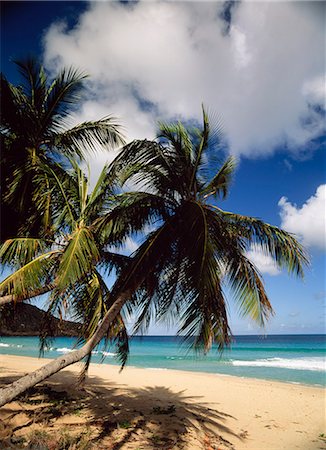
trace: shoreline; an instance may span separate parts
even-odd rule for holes
[[[253,336],[239,336],[236,344],[220,354],[214,346],[207,356],[194,352],[189,346],[185,346],[181,337],[169,336],[134,336],[131,341],[131,351],[127,366],[132,367],[175,370],[179,370],[188,372],[222,374],[253,379],[263,379],[296,384],[311,385],[326,387],[325,370],[325,356],[326,335],[301,335],[297,338],[280,335],[267,337],[263,340]],[[9,348],[1,348],[0,352],[30,357],[39,357],[39,343],[36,337],[13,337],[3,339],[0,346]],[[44,356],[48,359],[54,359],[68,351],[76,344],[75,339],[64,337],[54,338]],[[92,358],[92,363],[102,363],[110,365],[120,365],[115,355],[116,349],[111,346],[109,349],[99,347]],[[103,362],[101,356],[106,356]]]
[[[140,366],[126,365],[123,370],[128,369],[126,368],[143,370],[164,371],[189,374],[201,374],[207,376],[229,377],[238,379],[253,380],[258,382],[261,381],[284,384],[296,385],[326,389],[326,385],[315,383],[307,383],[295,381],[282,380],[269,378],[263,378],[238,375],[215,372],[198,371],[183,369],[173,369],[161,367],[148,367]],[[56,358],[46,356],[40,357],[18,355],[12,354],[8,354],[0,353],[0,361],[2,356],[6,357],[29,358],[34,359],[38,361],[50,361]],[[105,363],[104,361],[101,363],[91,363],[91,366],[107,366],[115,368],[120,368],[120,364],[110,363]]]
[[[40,386],[35,394],[38,399],[45,388],[66,393],[73,396],[65,405],[77,403],[83,405],[78,420],[71,411],[58,419],[51,418],[51,428],[43,424],[35,425],[43,428],[48,432],[62,426],[71,427],[72,422],[82,430],[89,426],[94,434],[97,448],[109,448],[108,441],[126,442],[119,449],[153,448],[193,449],[278,450],[318,450],[326,444],[321,435],[326,432],[325,409],[325,399],[326,389],[317,386],[241,377],[230,375],[167,369],[163,370],[144,368],[127,367],[119,374],[119,366],[91,363],[84,391],[77,391],[74,386],[81,364],[77,363],[52,376]],[[7,355],[0,355],[0,385],[4,384],[13,379],[44,365],[44,359]],[[21,401],[12,402],[0,409],[0,417],[8,429],[12,426],[21,427],[28,418],[24,416],[31,406]],[[110,430],[96,438],[96,432],[107,422],[116,424]],[[19,430],[26,438],[29,427],[24,427]],[[14,410],[17,414],[15,423],[9,418]],[[162,442],[162,446],[153,444],[153,439]],[[171,447],[163,445],[164,439]],[[143,424],[138,430],[137,423]]]
[[[323,389],[326,391],[326,386],[320,384],[306,383],[291,381],[272,379],[261,378],[229,374],[214,372],[197,371],[165,368],[146,367],[130,366],[129,365],[125,367],[127,368],[144,370],[163,371],[174,372],[184,374],[196,374],[205,376],[220,377],[227,377],[238,379],[243,379],[248,381],[252,380],[255,382],[263,382],[281,384],[285,384],[296,385],[306,387],[313,387]],[[95,365],[101,366],[104,364],[94,363],[90,364]],[[110,364],[106,364],[115,367],[119,367],[118,365]],[[9,354],[5,356],[10,356]]]
[[[326,386],[315,384],[310,384],[293,381],[278,380],[241,376],[230,374],[186,370],[165,368],[145,367],[126,365],[121,373],[129,369],[134,370],[160,372],[170,372],[180,376],[185,375],[192,374],[200,376],[212,378],[212,379],[219,378],[230,378],[236,380],[244,380],[248,383],[252,381],[257,384],[262,383],[273,384],[283,386],[289,385],[294,386],[312,388],[324,390],[326,395]],[[10,357],[18,358],[22,360],[35,360],[42,366],[41,362],[45,361],[49,362],[55,358],[43,357],[39,358],[9,354],[0,354],[0,365],[2,356],[12,358]],[[90,368],[110,367],[114,370],[120,371],[120,364],[93,363],[92,361]],[[74,367],[81,363],[76,363],[69,367]],[[1,381],[1,364],[0,366],[0,383]],[[69,370],[68,366],[67,370]]]

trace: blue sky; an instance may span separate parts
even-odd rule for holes
[[[221,120],[231,153],[238,158],[239,163],[230,197],[221,206],[225,209],[257,217],[295,233],[306,246],[312,260],[304,281],[297,280],[277,271],[265,256],[253,251],[251,256],[263,274],[275,314],[265,331],[272,333],[325,333],[325,134],[324,121],[325,95],[324,91],[325,43],[323,16],[326,5],[322,2],[238,2],[231,7],[221,2],[150,3],[84,2],[1,2],[1,69],[12,83],[19,82],[12,59],[32,54],[42,59],[49,73],[54,74],[63,66],[72,64],[85,70],[91,75],[87,96],[75,116],[74,121],[99,118],[112,112],[125,126],[127,138],[154,138],[156,119],[199,120],[201,101]],[[249,320],[239,318],[230,298],[231,323],[234,334],[261,332]],[[90,162],[95,177],[108,157],[102,154]],[[154,325],[149,332],[154,334],[167,332],[160,327]],[[135,243],[129,242],[130,250]]]

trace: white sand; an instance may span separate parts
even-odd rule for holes
[[[146,449],[211,449],[286,450],[314,450],[326,448],[325,441],[319,435],[326,434],[325,411],[325,388],[220,375],[167,370],[143,369],[126,367],[121,374],[116,366],[91,364],[85,392],[76,394],[73,387],[80,365],[72,366],[44,382],[58,390],[64,390],[84,400],[82,414],[77,418],[68,412],[63,418],[51,422],[53,427],[64,424],[71,424],[71,420],[75,420],[77,425],[88,425],[100,428],[103,423],[129,424],[127,429],[112,425],[113,429],[99,435],[97,448]],[[0,385],[7,376],[16,376],[33,370],[44,364],[48,360],[7,355],[0,355]],[[8,427],[13,424],[9,421],[15,420],[14,425],[28,419],[19,413],[25,406],[17,402],[13,402],[0,410],[0,417]],[[9,419],[14,410],[16,414],[15,419]]]

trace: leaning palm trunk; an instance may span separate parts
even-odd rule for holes
[[[0,297],[0,307],[5,304],[13,302],[22,302],[41,295],[45,294],[54,289],[55,285],[54,284],[50,284],[46,286],[39,289],[37,289],[27,295],[20,295],[10,294]]]
[[[271,256],[277,266],[299,276],[303,276],[303,265],[309,263],[304,250],[292,235],[257,219],[227,212],[209,202],[209,196],[226,197],[235,162],[230,157],[212,179],[205,179],[207,157],[216,146],[210,147],[210,127],[206,113],[203,109],[203,129],[188,130],[180,123],[171,126],[162,124],[159,139],[169,143],[165,144],[146,141],[135,141],[124,147],[107,171],[103,171],[92,194],[87,195],[87,180],[77,165],[71,182],[60,181],[51,167],[48,179],[54,181],[59,193],[57,202],[63,211],[57,231],[60,243],[62,230],[69,230],[69,236],[64,236],[65,248],[44,253],[42,249],[48,247],[37,240],[10,241],[4,248],[4,262],[25,264],[20,270],[0,284],[2,292],[20,294],[27,285],[31,291],[43,285],[50,275],[55,278],[59,304],[67,304],[65,294],[72,297],[71,305],[78,311],[84,308],[93,316],[84,321],[94,333],[82,348],[59,358],[0,391],[0,405],[6,403],[25,390],[88,355],[104,336],[127,300],[131,300],[131,311],[136,309],[138,316],[134,331],[146,331],[154,315],[158,320],[178,318],[181,324],[178,332],[186,337],[195,336],[194,346],[208,351],[214,341],[221,348],[231,340],[222,282],[228,284],[243,313],[263,326],[273,311],[259,273],[245,253],[254,245],[259,245],[267,256]],[[131,233],[141,232],[147,224],[156,227],[132,255],[124,261],[115,261],[107,251],[108,246],[120,246]],[[117,264],[117,279],[110,294],[105,301],[116,300],[98,325],[96,320],[99,309],[94,311],[86,306],[97,301],[100,309],[104,297],[97,292],[108,290],[96,269],[103,265],[109,272]],[[151,192],[127,192],[114,196],[113,179],[126,182],[134,176],[146,187],[151,187]],[[116,203],[112,209],[106,210],[111,201],[111,193]],[[33,257],[32,261],[26,265],[27,257]]]
[[[88,355],[106,334],[111,323],[116,317],[125,303],[131,295],[131,291],[127,290],[126,292],[122,293],[109,309],[103,318],[92,338],[81,348],[73,351],[67,355],[64,355],[50,362],[42,367],[12,383],[11,385],[0,390],[0,407],[13,400],[17,396],[29,388],[32,387],[58,372],[64,368],[81,360]]]

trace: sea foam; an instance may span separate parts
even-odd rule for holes
[[[299,358],[295,359],[275,358],[262,359],[250,361],[246,360],[236,360],[232,361],[232,365],[237,366],[260,367],[272,367],[288,369],[303,370],[317,371],[322,372],[326,372],[326,360],[323,358],[312,358]]]
[[[65,347],[63,348],[58,348],[55,350],[59,353],[68,353],[72,351],[73,350]]]
[[[65,347],[61,348],[55,348],[51,347],[50,350],[54,350],[59,353],[68,353],[73,351],[74,349],[69,348]],[[109,356],[109,357],[117,355],[115,353],[102,351],[92,351],[92,354],[98,354],[100,353],[104,355],[105,356]],[[8,345],[7,343],[6,346]]]
[[[108,352],[104,351],[100,352],[105,356],[115,356],[116,354],[117,353]]]

